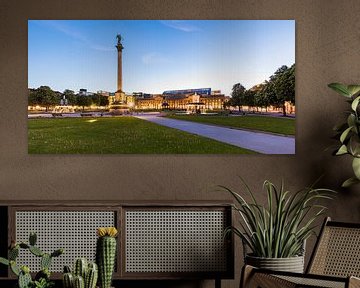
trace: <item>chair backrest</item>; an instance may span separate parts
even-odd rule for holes
[[[307,273],[322,275],[337,276],[353,276],[360,277],[360,224],[351,223],[335,222],[328,218],[326,218],[321,230],[321,232],[310,260]]]

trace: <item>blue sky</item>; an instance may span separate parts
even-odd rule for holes
[[[292,65],[295,61],[295,20],[123,20],[28,20],[28,86],[35,89],[43,84],[61,92],[68,88],[77,92],[81,87],[93,92],[100,90],[115,92],[117,85],[117,67],[116,36],[119,32],[123,38],[123,91],[130,93],[135,92],[158,93],[168,90],[210,87],[214,90],[220,90],[230,96],[232,85],[239,82],[248,88],[265,80],[282,65]]]

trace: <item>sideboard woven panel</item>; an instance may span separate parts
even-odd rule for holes
[[[37,246],[47,253],[50,253],[59,248],[64,248],[65,253],[59,257],[53,259],[50,269],[53,272],[62,272],[64,264],[72,267],[74,260],[79,257],[84,257],[91,261],[95,261],[96,243],[97,238],[96,233],[96,228],[110,226],[115,226],[115,211],[16,211],[15,216],[16,229],[15,233],[17,242],[23,241],[28,243],[29,233],[33,231],[37,233]],[[33,255],[27,251],[21,250],[18,258],[18,262],[28,265],[31,271],[38,271],[40,268],[40,258]]]
[[[131,273],[178,272],[219,272],[226,271],[227,267],[226,254],[226,249],[223,238],[223,234],[226,224],[226,215],[224,211],[206,210],[137,210],[137,211],[125,211],[125,272]]]

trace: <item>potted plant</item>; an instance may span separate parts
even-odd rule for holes
[[[114,270],[115,263],[116,257],[116,249],[117,243],[116,239],[118,232],[115,227],[101,227],[97,229],[97,236],[98,236],[96,248],[96,261],[98,266],[99,272],[99,288],[111,288],[112,277]]]
[[[54,286],[54,282],[50,280],[50,266],[54,257],[58,257],[64,253],[64,249],[58,249],[50,253],[46,253],[41,250],[36,244],[37,240],[37,235],[34,233],[30,233],[29,239],[29,243],[21,242],[18,243],[12,242],[8,252],[8,259],[0,257],[0,263],[5,265],[10,266],[11,271],[18,277],[18,281],[17,288],[49,288]],[[40,258],[40,266],[41,270],[36,274],[33,280],[30,272],[30,268],[25,265],[19,265],[16,261],[20,253],[20,249],[27,250],[32,254]]]
[[[291,193],[285,190],[283,184],[279,189],[267,179],[264,183],[264,188],[267,194],[267,202],[265,206],[259,203],[250,189],[244,182],[246,192],[250,197],[252,201],[247,201],[243,196],[226,187],[220,186],[231,194],[237,203],[232,206],[240,216],[239,227],[232,226],[227,228],[225,234],[232,232],[242,240],[244,247],[249,248],[244,250],[245,263],[253,266],[272,270],[296,272],[303,273],[304,263],[304,250],[305,242],[314,231],[316,219],[324,213],[326,207],[317,203],[320,199],[331,199],[331,195],[334,191],[326,189],[305,188],[295,193]],[[245,252],[250,249],[250,253]]]
[[[85,258],[77,258],[74,264],[73,272],[69,266],[64,266],[64,271],[62,279],[63,284],[63,288],[72,288],[76,287],[89,288],[95,288],[97,283],[98,275],[98,267],[96,263],[90,262]]]
[[[338,83],[332,83],[328,85],[328,86],[339,94],[347,98],[347,102],[350,104],[351,108],[348,113],[347,121],[335,127],[334,129],[338,134],[340,144],[334,152],[335,155],[344,155],[349,154],[352,158],[352,168],[355,175],[343,182],[342,187],[347,187],[356,184],[360,183],[360,113],[360,109],[359,105],[360,97],[360,85],[346,85]]]

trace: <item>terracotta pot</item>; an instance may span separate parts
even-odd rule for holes
[[[298,256],[286,258],[269,258],[257,257],[249,255],[246,255],[245,259],[245,263],[252,266],[260,268],[278,271],[282,271],[302,273],[304,272],[304,256]]]

